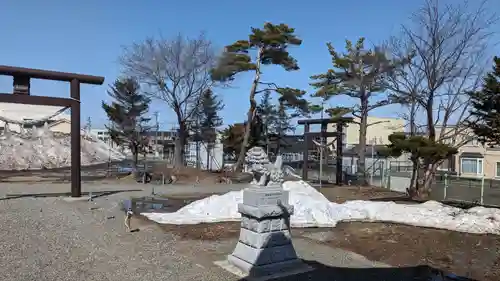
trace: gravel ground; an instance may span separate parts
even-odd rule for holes
[[[96,198],[93,202],[81,201],[68,201],[61,197],[43,198],[20,198],[0,201],[0,248],[3,256],[0,260],[0,281],[46,280],[63,281],[118,280],[123,281],[140,280],[218,281],[222,280],[237,281],[237,277],[213,265],[214,261],[224,259],[232,250],[236,241],[232,239],[217,241],[198,241],[182,240],[172,233],[164,232],[155,223],[145,223],[131,226],[140,228],[140,232],[128,233],[124,230],[123,215],[118,202],[131,196],[149,195],[152,189],[143,185],[108,185],[85,185],[83,190],[144,189],[140,191],[122,193]],[[332,248],[302,239],[296,239],[294,243],[300,256],[308,260],[320,261],[319,268],[329,266],[321,272],[321,279],[316,275],[294,280],[360,280],[360,272],[339,272],[338,267],[361,268],[385,267],[383,264],[375,263],[350,252]],[[24,193],[69,192],[69,185],[61,184],[52,185],[42,184],[2,184],[0,191],[0,198],[9,193]],[[196,187],[176,185],[157,187],[156,192],[174,194],[223,192],[243,188],[237,185],[201,186]],[[370,280],[389,280],[382,277]]]
[[[0,279],[21,281],[28,280],[196,280],[231,280],[232,276],[217,269],[213,272],[197,265],[191,258],[182,253],[186,243],[178,243],[173,235],[161,232],[155,227],[146,227],[135,233],[125,233],[123,222],[123,214],[116,202],[132,195],[128,193],[122,193],[96,199],[94,203],[84,202],[68,202],[60,198],[29,198],[5,200],[0,201],[0,246],[3,256],[0,260]],[[107,219],[112,216],[116,218]]]

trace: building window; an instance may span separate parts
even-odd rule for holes
[[[500,162],[497,162],[496,165],[496,177],[500,177]]]
[[[471,174],[482,175],[483,173],[483,159],[479,158],[462,158],[461,161],[461,172],[467,174]]]

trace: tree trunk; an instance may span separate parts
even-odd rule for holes
[[[369,99],[365,98],[361,100],[361,105],[359,131],[359,142],[358,151],[357,176],[360,185],[364,186],[368,185],[366,174],[366,165],[365,161],[366,157],[365,158],[366,152],[366,140],[368,116],[368,100]]]
[[[430,194],[432,182],[438,165],[428,160],[424,160],[424,171],[422,174],[422,178],[419,183],[417,187],[417,192],[416,196],[420,199],[427,199]],[[436,130],[434,122],[434,114],[433,109],[434,97],[434,93],[430,93],[427,102],[426,107],[427,123],[428,139],[432,141],[436,141]]]
[[[214,143],[210,142],[209,142],[206,147],[207,171],[211,171],[212,169],[212,156],[211,158],[213,147],[215,146]]]
[[[416,127],[416,118],[417,108],[416,101],[411,100],[410,111],[409,121],[410,131],[410,136],[412,136],[416,135],[417,128]]]
[[[133,156],[133,164],[135,169],[137,168],[138,164],[138,155],[139,153],[137,148],[135,147],[131,147],[132,152]]]
[[[175,141],[174,154],[174,167],[176,168],[183,167],[185,163],[185,147],[187,140],[187,128],[184,122],[179,122],[179,127],[177,136]]]
[[[260,65],[261,57],[264,49],[259,49],[256,59],[256,65],[255,76],[253,80],[249,98],[250,106],[247,115],[247,122],[245,128],[245,132],[240,152],[237,161],[233,167],[233,171],[242,171],[243,164],[249,141],[253,120],[257,106],[257,101],[256,103],[255,97],[260,79]]]
[[[417,186],[418,174],[419,164],[418,159],[415,159],[415,157],[411,157],[412,167],[412,171],[410,185],[408,188],[407,192],[410,197],[412,197],[416,194]]]
[[[255,104],[256,104],[254,99],[254,103],[250,102],[250,108],[248,112],[247,118],[247,122],[245,128],[245,132],[243,141],[237,161],[234,166],[233,169],[235,171],[241,171],[245,157],[250,136],[252,123],[253,121],[254,111],[256,107]]]
[[[428,164],[430,165],[426,165],[426,168],[423,174],[422,184],[417,188],[417,195],[419,199],[428,199],[430,196],[431,189],[434,178],[436,168],[437,170],[437,165],[433,164]]]

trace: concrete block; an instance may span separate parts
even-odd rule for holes
[[[257,207],[249,205],[242,204],[238,204],[238,212],[244,216],[248,216],[253,217],[259,219],[268,219],[276,217],[284,217],[288,218],[292,215],[294,210],[293,206],[287,205],[265,205]]]
[[[82,196],[80,197],[62,197],[63,200],[67,202],[75,202],[86,201],[90,201],[90,197],[88,196]]]
[[[297,259],[297,255],[291,243],[281,246],[266,248],[257,249],[245,244],[238,242],[232,254],[232,255],[249,263],[255,265],[262,265],[274,263],[281,262],[289,260]]]
[[[274,188],[266,187],[261,188],[248,188],[243,191],[243,204],[251,206],[258,207],[266,205],[288,205],[289,192],[284,190],[280,187]]]
[[[241,221],[241,227],[258,233],[287,230],[290,229],[285,218],[281,218],[279,217],[266,220],[260,220],[252,217],[242,216]]]
[[[277,232],[271,232],[259,233],[246,229],[241,229],[240,232],[239,241],[254,248],[260,249],[261,248],[266,248],[279,246],[286,245],[291,243],[291,235],[288,230]]]
[[[314,269],[298,259],[277,263],[259,266],[254,266],[234,256],[228,256],[227,260],[214,262],[215,264],[245,280],[254,281],[259,281],[274,280],[288,276],[295,275],[311,271]]]

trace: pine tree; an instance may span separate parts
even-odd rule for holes
[[[234,159],[239,155],[242,145],[245,128],[245,123],[238,123],[230,125],[224,129],[223,129],[221,133],[222,137],[223,149],[225,155],[229,156],[229,158]]]
[[[471,114],[473,118],[469,119],[468,125],[478,137],[480,141],[491,146],[495,146],[500,145],[500,58],[495,56],[493,70],[485,76],[482,89],[481,91],[471,93],[471,103],[472,105]]]
[[[223,103],[211,89],[207,89],[201,96],[201,100],[199,106],[199,111],[198,115],[199,119],[197,123],[198,128],[197,133],[200,137],[197,139],[203,141],[206,145],[206,158],[207,170],[211,170],[210,166],[212,162],[210,156],[214,147],[216,141],[217,135],[217,127],[221,126],[223,122],[221,117],[217,114],[225,107]],[[197,141],[197,152],[199,155],[199,144]]]
[[[277,117],[277,112],[276,107],[273,103],[271,96],[271,91],[266,91],[262,96],[260,102],[257,107],[257,115],[261,117],[264,132],[265,142],[266,148],[269,154],[269,147],[270,143],[269,134],[272,133],[276,123]]]
[[[250,105],[247,114],[247,118],[242,148],[239,153],[237,162],[233,168],[240,170],[244,160],[246,149],[249,143],[252,123],[253,119],[256,114],[257,106],[256,95],[260,93],[264,93],[268,91],[273,91],[279,94],[281,99],[286,100],[286,105],[292,107],[296,107],[307,110],[307,102],[301,97],[306,93],[301,90],[278,86],[274,83],[261,81],[262,77],[262,66],[269,65],[276,65],[281,66],[287,71],[294,71],[299,69],[297,62],[289,53],[287,49],[290,46],[299,46],[302,42],[295,34],[295,30],[287,25],[283,24],[276,25],[271,23],[265,23],[262,29],[252,27],[252,31],[247,40],[240,40],[226,47],[224,52],[216,67],[211,71],[212,79],[216,81],[232,81],[237,74],[244,72],[252,72],[254,76],[249,96],[249,101]],[[251,52],[255,53],[255,57],[252,57]]]
[[[146,133],[152,128],[147,123],[151,120],[145,116],[149,109],[150,99],[140,92],[140,87],[136,80],[131,78],[124,78],[122,79],[117,79],[108,91],[108,95],[114,100],[109,104],[102,102],[102,106],[112,124],[110,127],[106,126],[112,141],[119,145],[127,147],[131,150],[134,160],[134,165],[137,166],[138,160],[138,155],[144,151],[148,144]]]
[[[284,140],[284,138],[289,131],[293,129],[293,127],[291,124],[291,120],[294,116],[294,114],[290,114],[284,104],[280,102],[278,106],[277,112],[276,121],[274,125],[274,130],[277,136],[277,148],[276,155],[280,154],[282,148],[286,147]]]
[[[312,96],[321,98],[323,102],[321,106],[317,105],[310,107],[312,112],[324,111],[330,115],[333,119],[340,117],[346,114],[351,114],[359,119],[359,121],[352,121],[359,124],[359,142],[358,163],[357,172],[362,184],[367,184],[365,165],[366,135],[368,125],[368,114],[372,110],[389,104],[389,99],[384,99],[376,102],[372,102],[372,98],[377,94],[383,94],[384,88],[384,79],[387,74],[391,73],[393,69],[406,62],[406,60],[399,62],[389,60],[381,49],[367,50],[364,46],[364,38],[360,38],[354,46],[350,40],[346,40],[346,54],[339,53],[329,42],[327,45],[332,61],[333,67],[323,74],[311,76],[312,81],[311,85],[318,90]],[[336,107],[325,109],[323,104],[331,98],[340,95],[345,95],[358,100],[358,105],[351,107]]]
[[[421,174],[425,173],[426,165],[439,163],[458,152],[457,148],[447,144],[436,142],[424,136],[414,136],[410,134],[402,133],[395,133],[389,136],[390,144],[385,149],[381,149],[379,153],[386,156],[398,157],[405,153],[409,154],[413,165],[413,169],[411,179],[411,184],[407,190],[408,196],[426,199],[429,195],[425,189],[426,183],[417,180],[423,178]]]
[[[192,119],[193,119],[191,123],[195,124],[191,126],[199,135],[199,139],[205,142],[210,143],[214,143],[216,139],[216,128],[222,125],[224,120],[219,116],[219,112],[224,108],[224,104],[218,97],[211,89],[206,89],[202,95],[199,104],[196,105]]]

